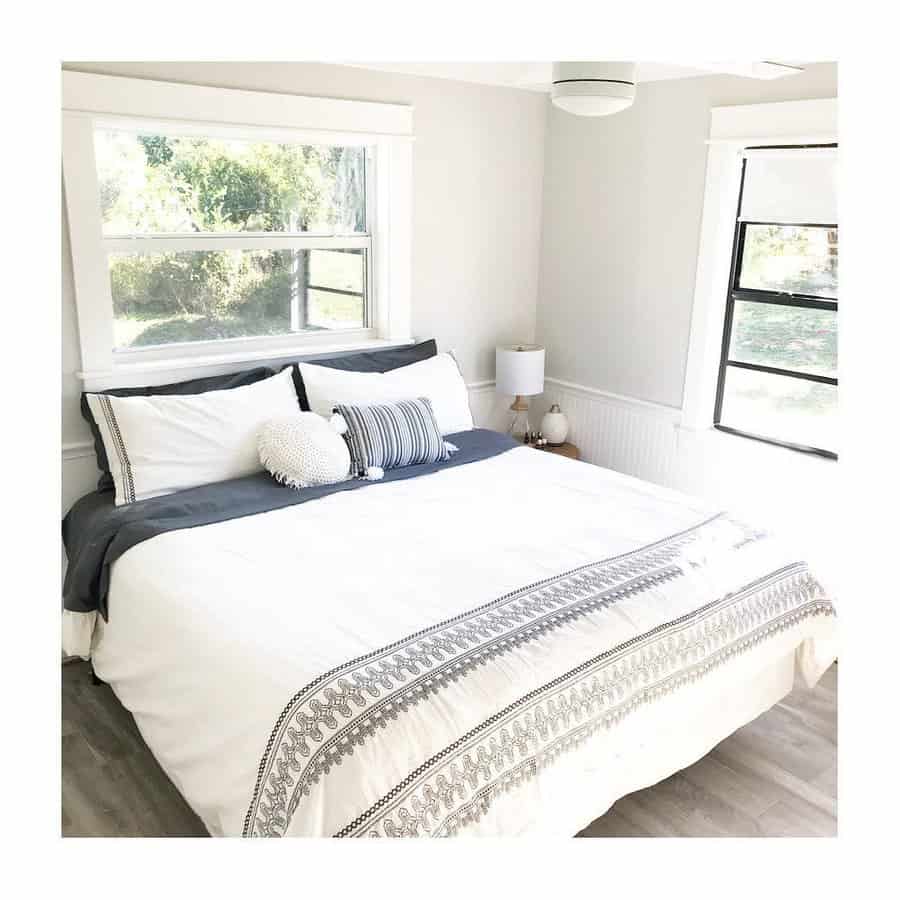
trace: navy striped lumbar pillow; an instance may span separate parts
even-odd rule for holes
[[[345,436],[351,456],[351,472],[361,477],[376,480],[382,477],[384,469],[444,461],[458,448],[443,439],[431,403],[426,397],[387,404],[364,406],[338,404],[333,411],[344,418],[347,426]]]

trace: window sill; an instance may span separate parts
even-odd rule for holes
[[[838,457],[834,452],[806,446],[757,435],[719,424],[713,424],[713,429],[722,434],[730,435],[741,438],[807,455],[814,456],[833,461],[837,461]]]
[[[745,452],[751,452],[756,448],[766,453],[766,448],[778,448],[790,451],[797,458],[813,458],[827,462],[837,462],[839,456],[832,452],[802,446],[769,438],[759,436],[721,425],[713,424],[698,427],[682,424],[677,427],[681,432],[701,438],[712,437],[715,441],[736,447],[741,446]],[[736,442],[731,438],[739,438]]]
[[[302,358],[308,359],[342,353],[369,351],[403,346],[413,343],[413,339],[405,340],[391,340],[371,338],[317,344],[303,343],[295,346],[283,345],[257,349],[243,349],[228,353],[211,353],[200,355],[175,355],[152,359],[128,358],[117,360],[109,371],[81,371],[75,373],[87,390],[99,390],[138,384],[149,379],[155,381],[162,375],[169,373],[184,373],[193,370],[219,369],[225,371],[244,364],[282,364]]]

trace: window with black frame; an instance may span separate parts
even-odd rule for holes
[[[837,383],[838,231],[836,203],[836,145],[799,147],[761,147],[745,150],[734,238],[714,420],[719,430],[837,459]]]

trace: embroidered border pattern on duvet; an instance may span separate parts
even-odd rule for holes
[[[282,836],[305,795],[348,754],[391,720],[489,659],[514,650],[522,644],[540,639],[553,629],[680,577],[689,564],[684,553],[691,544],[704,541],[724,541],[735,550],[763,536],[720,514],[651,545],[553,577],[504,596],[325,673],[296,694],[280,714],[263,754],[253,795],[244,823],[244,836]],[[396,823],[385,828],[403,831]]]
[[[638,708],[702,678],[763,641],[814,616],[834,615],[834,608],[804,564],[795,564],[767,576],[737,594],[721,599],[599,655],[517,700],[419,766],[370,808],[338,832],[335,837],[363,836],[380,837],[449,836],[482,817],[496,798],[535,777],[562,754],[576,749],[597,733],[614,727]]]

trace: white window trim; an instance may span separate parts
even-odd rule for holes
[[[705,191],[687,363],[681,428],[691,431],[711,431],[721,349],[734,228],[740,183],[740,159],[747,147],[763,144],[783,145],[838,142],[837,99],[819,99],[712,108]]]
[[[88,388],[133,383],[145,374],[226,367],[245,361],[273,360],[303,354],[380,347],[410,342],[412,125],[412,106],[216,88],[65,71],[63,75],[62,157],[82,364],[80,375]],[[364,144],[374,146],[377,157],[370,200],[371,234],[370,276],[371,327],[352,331],[307,333],[155,347],[114,354],[112,301],[105,253],[114,242],[103,240],[92,134],[97,123],[133,128],[148,120],[180,131],[320,143]],[[305,246],[327,246],[338,239],[343,247],[354,238],[312,237],[302,239]],[[176,236],[153,239],[163,249],[176,249],[186,239]],[[247,235],[241,245],[260,237],[268,246],[279,238]]]

